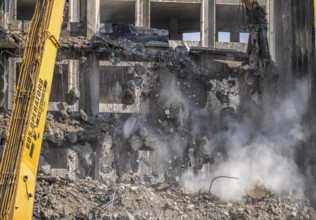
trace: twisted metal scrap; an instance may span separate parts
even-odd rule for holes
[[[210,184],[209,191],[209,195],[211,193],[211,189],[213,182],[217,179],[221,178],[236,179],[240,179],[238,177],[234,177],[224,176],[218,176],[214,178],[213,178]]]

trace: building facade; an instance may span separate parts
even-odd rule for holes
[[[89,0],[70,0],[66,6],[62,34],[62,38],[83,36],[89,39],[107,32],[109,24],[132,24],[136,26],[169,30],[169,45],[174,48],[177,46],[196,47],[223,48],[245,52],[248,35],[246,28],[245,12],[240,0]],[[108,102],[104,94],[106,93],[104,87],[109,86],[106,82],[110,75],[121,75],[128,67],[136,64],[131,60],[112,65],[108,57],[100,56],[95,54],[88,57],[88,62],[85,67],[81,63],[80,58],[70,58],[66,56],[59,57],[56,65],[51,99],[51,110],[56,109],[56,103],[64,101],[66,93],[73,88],[79,89],[83,97],[74,107],[74,111],[78,111],[79,107],[85,109],[88,113],[93,115],[101,111],[111,111],[126,112],[137,111],[137,105],[123,109],[122,105],[116,102]],[[0,96],[1,102],[9,111],[12,106],[13,96],[20,65],[22,60],[22,51],[16,44],[1,39],[0,46],[4,49],[10,50],[15,55],[3,54],[3,67],[1,79],[2,89]],[[27,31],[35,6],[35,0],[1,0],[2,7],[1,26],[12,33],[22,33]],[[274,38],[273,11],[274,5],[273,0],[260,0],[259,3],[266,8],[269,31],[270,49],[274,58]],[[81,72],[89,71],[89,77],[82,82]],[[147,62],[141,64],[147,66],[153,65]]]

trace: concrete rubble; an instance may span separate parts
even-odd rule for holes
[[[106,140],[105,136],[114,134],[115,130],[111,117],[107,118],[92,118],[87,116],[85,112],[81,110],[78,114],[72,115],[72,113],[68,113],[63,108],[59,112],[55,112],[55,115],[51,114],[48,114],[46,123],[45,134],[43,142],[42,163],[41,170],[44,166],[45,173],[50,174],[57,170],[62,171],[60,176],[66,176],[74,178],[79,177],[83,178],[89,176],[97,178],[93,175],[97,175],[93,169],[96,158],[95,156],[96,152],[103,149],[101,145],[104,144],[101,140]],[[60,158],[55,155],[59,151],[63,152]],[[73,156],[63,158],[70,151]],[[101,154],[105,154],[107,153],[102,151]],[[47,167],[48,164],[51,167]]]
[[[43,175],[39,175],[38,180],[35,200],[34,219],[111,219],[115,220],[122,219],[133,219],[137,220],[154,219],[262,219],[315,219],[315,212],[310,206],[308,201],[302,199],[296,200],[289,197],[281,197],[266,190],[264,197],[259,199],[255,197],[247,196],[240,202],[225,202],[220,200],[213,195],[204,192],[198,193],[191,193],[187,192],[182,188],[171,185],[167,183],[159,183],[155,184],[149,183],[145,184],[141,182],[139,177],[132,174],[124,174],[124,182],[118,182],[113,171],[99,181],[95,181],[90,178],[75,181],[65,178],[57,178]]]

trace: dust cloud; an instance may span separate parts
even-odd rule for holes
[[[225,176],[238,177],[238,180],[224,178],[215,180],[212,186],[212,192],[224,200],[239,200],[254,186],[259,184],[271,191],[280,194],[293,195],[299,197],[303,196],[304,188],[304,179],[295,161],[296,160],[295,153],[298,145],[308,137],[302,125],[302,118],[306,112],[308,97],[308,88],[307,81],[302,80],[297,82],[293,90],[291,90],[281,102],[275,103],[271,111],[259,116],[260,122],[252,118],[245,116],[231,124],[227,130],[219,134],[226,156],[215,158],[216,162],[210,166],[210,171],[207,177],[194,177],[191,172],[187,172],[182,177],[182,183],[184,187],[191,191],[208,190],[212,179],[217,176]]]
[[[239,200],[246,194],[248,190],[256,185],[262,185],[270,191],[280,194],[291,194],[299,197],[304,195],[304,179],[296,163],[296,152],[299,145],[306,139],[308,134],[304,129],[302,118],[306,112],[308,99],[308,86],[306,80],[297,81],[295,85],[284,97],[278,97],[269,90],[261,96],[257,95],[249,98],[246,104],[238,87],[238,80],[231,78],[224,89],[224,80],[211,80],[213,85],[217,82],[222,85],[218,89],[214,86],[207,91],[203,91],[188,79],[182,80],[164,69],[148,80],[153,83],[149,85],[152,90],[150,98],[142,101],[147,105],[139,115],[130,117],[125,123],[123,131],[125,137],[133,150],[138,150],[142,148],[150,148],[153,152],[153,169],[164,173],[165,180],[180,183],[186,190],[195,192],[209,190],[210,183],[214,177],[221,176],[235,177],[239,180],[222,178],[215,180],[212,186],[212,193],[224,200]],[[241,112],[241,105],[248,105],[249,109]],[[198,104],[199,100],[208,100],[202,105]],[[229,100],[233,93],[234,100]]]

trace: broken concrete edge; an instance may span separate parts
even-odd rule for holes
[[[226,60],[243,62],[247,62],[248,61],[248,57],[246,53],[245,52],[241,52],[234,50],[227,49],[213,48],[195,47],[191,47],[190,50],[189,54],[194,55],[198,55],[196,54],[202,55],[206,55],[211,57],[215,59]]]
[[[60,48],[63,50],[70,50],[67,52],[83,53],[93,51],[97,53],[110,53],[110,51],[122,49],[127,50],[127,48],[144,48],[162,51],[162,49],[171,50],[171,48],[168,42],[168,32],[169,31],[151,28],[135,27],[132,25],[112,25],[116,31],[108,33],[104,33],[96,36],[90,40],[86,36],[66,37],[61,36],[60,41]],[[246,61],[246,54],[241,52],[245,52],[246,45],[235,43],[226,44],[222,43],[217,43],[215,48],[191,47],[190,50],[190,54],[204,54],[206,53],[212,55],[216,59],[242,61]],[[25,45],[26,33],[16,31],[12,32],[9,31],[1,36],[0,43],[4,49],[21,48]],[[139,59],[143,59],[147,56],[138,55],[135,51],[129,51],[131,56],[139,57]],[[148,60],[152,60],[156,57],[149,56]],[[230,49],[222,49],[224,48],[232,48]]]

